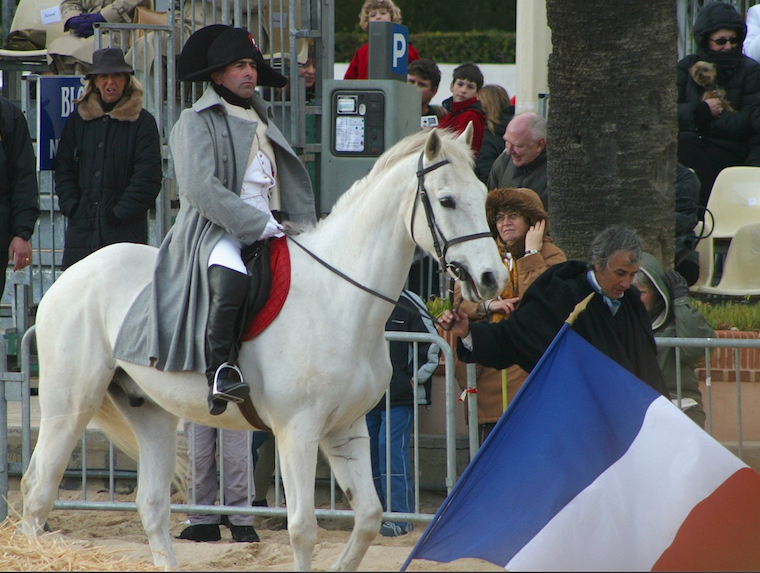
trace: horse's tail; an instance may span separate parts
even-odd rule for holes
[[[127,418],[123,415],[110,395],[107,392],[100,407],[92,419],[114,443],[117,448],[134,460],[139,460],[139,449],[137,441]],[[181,455],[182,446],[178,443],[178,454],[175,459],[175,471],[172,483],[174,487],[183,499],[186,495],[187,487],[188,464],[186,455]]]

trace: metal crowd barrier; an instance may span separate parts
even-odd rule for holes
[[[35,328],[33,325],[25,334],[21,343],[22,372],[4,372],[0,377],[0,425],[4,422],[7,429],[7,401],[21,401],[22,463],[7,464],[7,454],[0,463],[0,518],[7,516],[8,477],[11,473],[19,477],[28,467],[32,451],[31,392],[30,360]],[[108,468],[89,468],[87,458],[87,431],[84,431],[81,443],[81,468],[67,471],[66,477],[77,476],[81,479],[81,501],[56,500],[54,509],[87,510],[113,510],[136,511],[136,503],[116,501],[116,479],[136,476],[136,472],[119,471],[115,466],[115,450],[113,442],[109,441]],[[405,341],[413,344],[414,370],[418,370],[417,347],[421,342],[435,344],[441,349],[445,363],[446,439],[446,470],[445,485],[448,492],[457,480],[456,454],[456,402],[458,393],[455,385],[453,352],[444,339],[435,334],[421,333],[386,332],[386,341]],[[287,513],[281,494],[279,463],[275,455],[274,492],[274,507],[251,507],[254,492],[252,486],[253,469],[250,432],[248,442],[248,476],[249,486],[247,507],[224,506],[224,489],[220,487],[220,504],[212,506],[197,504],[194,495],[184,504],[172,504],[171,511],[179,513],[232,514],[285,517]],[[391,507],[390,471],[387,486],[388,496],[384,518],[412,522],[425,523],[431,520],[434,514],[420,513],[419,404],[414,405],[413,457],[415,513],[391,513],[386,509]],[[336,481],[331,471],[329,480],[330,496],[330,509],[316,509],[317,517],[331,519],[353,519],[353,510],[338,508]],[[109,501],[87,501],[88,479],[108,479]],[[0,438],[0,447],[8,451],[7,430]],[[187,480],[192,480],[196,474],[191,458]],[[220,484],[224,482],[224,464],[220,463]],[[223,447],[224,435],[222,430],[218,451]],[[8,354],[0,346],[1,358]],[[415,374],[414,384],[416,389],[418,382]],[[189,443],[195,443],[192,434]]]
[[[20,344],[21,372],[7,372],[7,365],[0,375],[0,423],[5,423],[6,431],[0,437],[0,448],[7,450],[7,403],[20,400],[22,416],[22,463],[8,463],[7,455],[0,462],[0,517],[7,515],[8,476],[19,475],[28,467],[32,449],[30,382],[31,347],[34,331],[33,326],[25,334]],[[135,476],[134,472],[119,470],[114,465],[114,444],[109,443],[109,467],[93,469],[87,465],[87,432],[82,437],[81,469],[67,471],[67,475],[79,475],[81,479],[81,500],[71,501],[59,500],[54,504],[56,509],[137,511],[134,503],[115,501],[115,479]],[[704,399],[707,418],[706,431],[713,433],[713,405],[710,349],[723,348],[734,349],[735,357],[738,456],[743,459],[745,454],[742,421],[742,369],[739,354],[742,349],[760,349],[760,340],[748,340],[705,338],[658,338],[658,347],[675,347],[677,359],[680,353],[679,348],[698,347],[705,349],[706,391]],[[418,368],[416,347],[419,343],[430,342],[440,347],[444,358],[445,407],[446,421],[445,439],[446,445],[446,467],[445,488],[450,491],[457,479],[456,439],[457,397],[459,393],[454,376],[454,352],[442,337],[433,334],[386,332],[386,341],[408,341],[414,345],[415,372]],[[192,498],[185,504],[173,504],[170,511],[181,513],[236,514],[286,517],[285,501],[281,496],[279,465],[275,457],[274,488],[274,507],[250,507],[254,491],[249,487],[248,507],[230,507],[223,504],[224,498],[221,492],[221,504],[213,506],[199,505]],[[428,523],[434,514],[420,512],[420,460],[419,405],[414,405],[413,455],[415,512],[408,514],[388,512],[392,500],[388,497],[383,519],[409,522]],[[353,510],[338,508],[336,482],[331,472],[329,480],[330,494],[330,508],[316,510],[317,517],[328,519],[349,519],[353,517]],[[469,394],[469,435],[470,457],[474,456],[478,449],[477,422],[477,393]],[[87,501],[87,483],[88,479],[108,479],[109,501]],[[6,358],[5,341],[0,337],[0,359]],[[469,368],[468,387],[474,387],[474,368]],[[253,465],[249,456],[249,483],[252,479]],[[677,370],[679,401],[681,372]],[[191,463],[189,479],[194,475]],[[220,480],[222,484],[224,470],[222,466]],[[390,493],[390,475],[388,475],[388,489]],[[326,478],[317,481],[324,484]]]

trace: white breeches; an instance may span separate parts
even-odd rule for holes
[[[208,266],[216,265],[225,267],[246,275],[248,274],[246,267],[242,259],[241,253],[242,245],[237,239],[227,234],[221,238],[213,249],[209,257]]]

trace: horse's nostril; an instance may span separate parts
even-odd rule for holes
[[[489,271],[483,273],[481,277],[481,285],[488,289],[495,289],[498,285],[496,278],[493,272]]]

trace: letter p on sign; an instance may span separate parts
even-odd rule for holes
[[[407,52],[407,42],[406,38],[403,34],[399,33],[394,33],[393,38],[393,68],[399,67],[402,63],[402,59],[406,56]]]
[[[407,72],[408,52],[408,29],[404,26],[393,23],[392,26],[392,48],[391,71],[396,74],[406,77]]]

